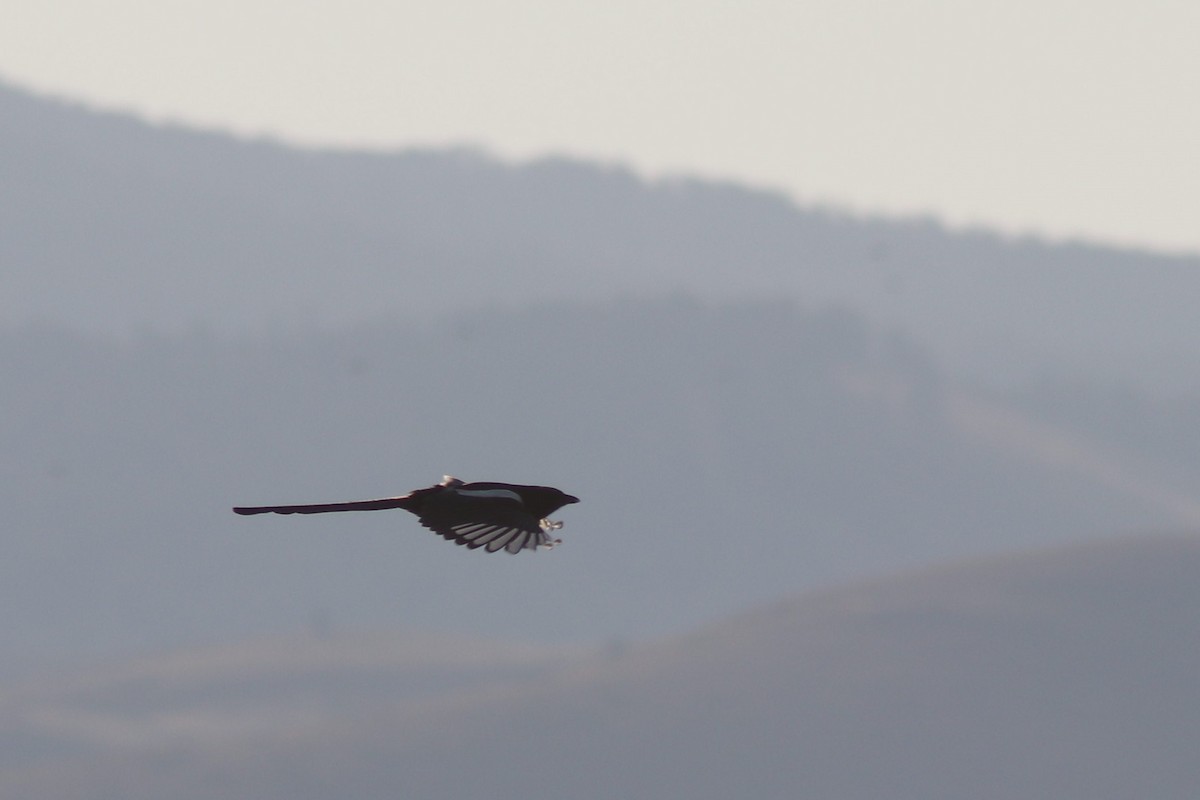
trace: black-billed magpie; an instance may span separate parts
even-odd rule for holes
[[[524,549],[533,550],[552,547],[562,541],[550,537],[549,532],[561,528],[563,523],[549,520],[548,516],[563,506],[579,502],[577,498],[555,488],[494,482],[466,483],[451,476],[445,476],[440,484],[401,496],[374,500],[319,504],[248,507],[234,507],[233,512],[243,515],[268,513],[285,514],[309,514],[361,510],[404,509],[417,515],[421,524],[449,540],[472,549],[483,547],[489,552],[505,551],[515,554]]]

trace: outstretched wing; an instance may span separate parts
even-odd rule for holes
[[[520,503],[504,497],[458,495],[449,503],[427,503],[419,515],[421,524],[449,540],[472,549],[484,548],[489,552],[505,551],[515,554],[524,549],[532,550],[554,543],[542,528],[540,521],[524,509]]]
[[[251,515],[267,513],[286,514],[310,514],[349,511],[370,510],[382,510],[398,508],[404,508],[410,503],[410,496],[405,496],[364,501],[318,504],[269,506],[253,507],[234,507],[233,512],[242,515]]]

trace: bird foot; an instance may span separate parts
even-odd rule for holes
[[[562,521],[557,521],[546,519],[542,519],[539,523],[543,532],[547,532],[561,529],[563,525]],[[557,545],[562,543],[562,540],[557,538],[551,539],[547,538],[539,544],[539,548],[544,549],[550,549]]]

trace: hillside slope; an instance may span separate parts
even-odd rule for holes
[[[676,298],[457,315],[433,332],[399,323],[275,339],[146,336],[127,344],[97,342],[37,328],[1,338],[0,504],[5,510],[0,585],[5,607],[1,677],[48,664],[300,630],[316,618],[334,629],[395,627],[544,641],[628,639],[678,632],[796,591],[959,557],[1191,522],[1186,482],[1169,471],[1141,470],[1121,453],[1072,442],[1022,419],[959,401],[922,352],[844,312],[808,312],[786,303],[707,304]],[[498,558],[449,546],[403,512],[304,517],[237,518],[230,506],[382,497],[435,483],[447,472],[465,479],[555,484],[584,500],[563,512],[565,545],[552,552]]]
[[[497,683],[494,691],[466,692],[416,707],[381,683],[373,711],[297,718],[288,702],[244,705],[260,714],[252,727],[235,714],[210,714],[207,729],[189,738],[170,737],[172,721],[193,717],[206,705],[220,709],[222,693],[244,691],[235,674],[213,684],[197,669],[194,680],[217,698],[199,702],[178,686],[154,709],[141,708],[128,693],[114,701],[111,683],[73,694],[6,697],[9,741],[20,718],[26,734],[54,735],[45,720],[61,720],[90,707],[94,734],[73,753],[19,765],[0,772],[0,787],[10,796],[60,798],[247,796],[306,800],[334,796],[440,798],[475,796],[722,798],[733,796],[912,799],[978,797],[994,800],[1188,797],[1200,777],[1193,746],[1200,731],[1200,697],[1194,689],[1200,651],[1200,538],[1164,537],[1150,540],[1109,542],[965,564],[802,597],[672,640],[594,655],[582,664],[534,674],[535,684]],[[348,645],[343,670],[331,664],[327,700],[353,689],[359,659]],[[120,740],[131,721],[163,726],[163,742]],[[311,696],[291,697],[299,707],[311,707]]]

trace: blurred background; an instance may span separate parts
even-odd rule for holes
[[[381,797],[1186,797],[1200,779],[1194,747],[1200,726],[1200,326],[1200,114],[1195,103],[1200,11],[1170,3],[805,3],[413,4],[111,1],[14,10],[0,35],[0,780],[6,797]],[[443,476],[554,485],[583,499],[562,511],[562,547],[513,557],[454,548],[403,513],[239,519],[230,506],[365,499],[432,485]]]

